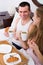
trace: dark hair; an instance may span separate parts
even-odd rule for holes
[[[30,10],[30,4],[27,2],[22,2],[18,5],[22,7],[28,6],[29,12]]]
[[[39,29],[37,39],[37,41],[36,41],[39,47],[41,53],[43,54],[43,6],[38,8],[37,7],[36,13],[39,18],[40,18]]]
[[[31,25],[29,31],[29,39],[33,39],[31,38],[36,37],[38,28],[37,27],[36,25]]]
[[[40,7],[36,10],[37,12],[37,16],[40,17],[40,22],[39,26],[41,31],[43,31],[43,6],[41,7]]]
[[[31,36],[28,38],[32,38],[32,40],[34,36],[35,37],[35,41],[38,46],[41,53],[43,54],[43,7],[40,7],[36,9],[36,13],[37,17],[39,17],[40,18],[39,27],[37,27],[34,25],[35,26],[30,26],[31,29],[29,33],[31,33],[29,35]]]

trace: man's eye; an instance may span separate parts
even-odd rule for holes
[[[19,12],[22,13],[22,11]]]
[[[24,11],[25,14],[27,11]]]

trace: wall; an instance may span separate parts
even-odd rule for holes
[[[0,0],[0,11],[7,11],[7,10],[11,8],[9,7],[13,7],[13,8],[17,6],[18,6],[18,4],[22,1],[28,1],[30,3],[32,11],[35,11],[36,7],[37,8],[33,3],[31,0]]]

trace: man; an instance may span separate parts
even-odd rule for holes
[[[21,2],[18,7],[18,12],[20,17],[17,19],[14,27],[14,38],[16,41],[19,40],[21,42],[16,44],[18,45],[20,44],[20,48],[21,47],[25,49],[29,48],[28,47],[26,44],[27,39],[26,41],[23,41],[21,37],[21,32],[25,32],[28,33],[29,29],[29,27],[32,23],[32,21],[30,17],[31,10],[30,9],[30,4],[27,2]],[[5,35],[8,36],[9,36],[8,32],[6,32],[6,29],[8,29],[7,27],[5,30]],[[16,43],[13,44],[15,45]]]

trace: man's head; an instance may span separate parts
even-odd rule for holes
[[[28,6],[29,12],[30,10],[30,4],[27,2],[22,2],[18,5],[22,7]]]
[[[19,14],[22,19],[27,19],[30,15],[30,4],[27,2],[22,2],[20,3],[18,8],[20,8],[18,10]]]

